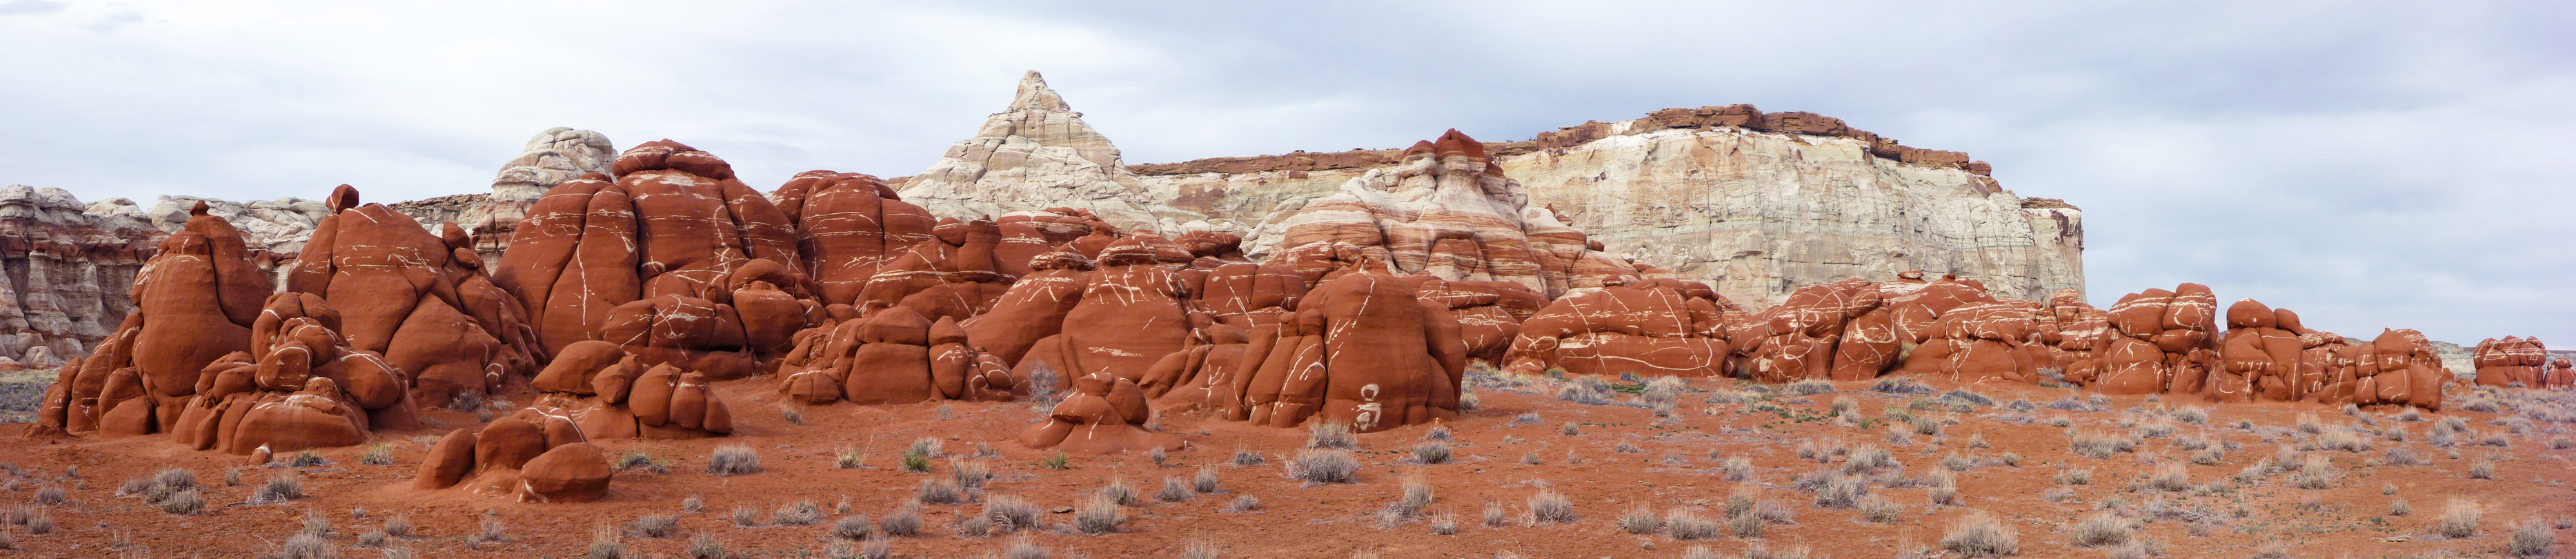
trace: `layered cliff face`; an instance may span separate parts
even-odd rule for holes
[[[1110,141],[1086,124],[1034,70],[1025,75],[1011,104],[1002,112],[991,115],[973,137],[952,145],[939,161],[919,175],[895,181],[902,199],[920,204],[937,217],[968,219],[1055,207],[1079,208],[1091,211],[1113,225],[1128,229],[1153,229],[1176,235],[1183,230],[1230,230],[1225,224],[1189,224],[1206,216],[1171,207],[1146,191],[1120,158],[1120,152]]]
[[[11,185],[0,188],[0,272],[0,330],[0,358],[37,368],[58,367],[66,361],[82,357],[116,329],[116,322],[133,307],[128,291],[154,244],[167,233],[134,214],[90,215],[78,199],[62,189]]]
[[[2081,212],[2059,200],[2018,198],[1986,176],[1987,166],[1960,153],[1913,148],[1811,113],[1764,113],[1740,105],[1663,111],[1632,121],[1587,124],[1542,134],[1530,141],[1484,144],[1497,168],[1526,187],[1530,206],[1553,209],[1608,250],[1709,283],[1730,299],[1760,308],[1777,303],[1798,288],[1852,277],[1887,282],[1903,271],[1918,269],[1978,279],[2000,297],[2037,300],[2059,289],[2083,289]],[[1174,207],[1248,222],[1302,207],[1355,177],[1400,163],[1401,151],[1360,150],[1133,166],[1147,190],[1169,193]]]

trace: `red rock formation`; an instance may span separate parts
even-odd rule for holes
[[[528,211],[492,281],[525,304],[540,347],[549,354],[582,340],[606,340],[620,345],[647,366],[667,364],[719,380],[749,376],[792,347],[794,332],[820,321],[824,313],[805,270],[794,222],[772,202],[735,178],[729,164],[712,155],[666,139],[629,148],[613,165],[616,182],[596,173],[558,185]]]
[[[1025,390],[1002,358],[968,345],[969,335],[950,317],[933,322],[909,307],[898,306],[879,310],[867,318],[836,321],[800,334],[797,348],[781,365],[780,391],[789,398],[809,404],[825,404],[844,400],[861,404],[911,403],[927,400],[1010,400]]]
[[[536,373],[535,333],[525,327],[527,313],[519,300],[492,284],[468,236],[452,224],[443,224],[443,236],[433,235],[411,219],[380,204],[359,205],[357,190],[342,184],[326,201],[335,214],[325,217],[286,274],[288,291],[319,295],[341,313],[346,337],[355,349],[379,353],[396,368],[411,372],[417,396],[425,406],[443,406],[460,392],[479,396],[499,390],[506,380]]]
[[[1507,371],[1533,375],[1553,366],[1574,374],[1704,377],[1726,375],[1732,349],[1726,328],[1729,319],[1744,320],[1744,311],[1700,283],[1675,280],[1648,280],[1630,284],[1614,279],[1615,284],[1595,292],[1559,298],[1519,325],[1509,350],[1511,356]]]
[[[2441,366],[2429,340],[2413,329],[2388,330],[2368,343],[2339,347],[2325,344],[2331,360],[2325,363],[2328,381],[2322,384],[2311,398],[2315,401],[2328,404],[2383,405],[2408,405],[2438,411],[2442,409],[2443,390],[2452,375]]]
[[[2472,359],[2476,368],[2474,382],[2482,386],[2507,386],[2518,384],[2527,387],[2539,387],[2545,385],[2544,366],[2549,360],[2545,345],[2539,339],[2508,336],[2500,340],[2490,338],[2482,341],[2475,348]]]
[[[1151,410],[1141,389],[1131,380],[1104,375],[1091,375],[1076,379],[1064,400],[1050,410],[1046,421],[1023,430],[1018,439],[1025,446],[1038,449],[1059,448],[1067,451],[1102,454],[1155,449],[1175,450],[1184,447],[1184,442],[1175,435],[1148,431],[1140,427],[1149,421]]]
[[[730,405],[716,394],[705,374],[685,372],[666,364],[649,367],[614,343],[590,339],[567,346],[531,383],[542,394],[530,407],[546,414],[570,417],[590,439],[624,438],[679,439],[729,435],[733,430]]]
[[[2096,391],[2113,394],[2145,394],[2154,393],[2201,394],[2215,401],[2241,401],[2250,397],[2244,379],[2235,378],[2216,383],[2207,382],[2217,363],[2216,299],[2206,286],[2186,282],[2173,291],[2153,289],[2124,296],[2106,312],[2114,334],[2102,359],[2100,369],[2087,377],[2070,371],[2068,379]]]
[[[2307,347],[2300,337],[2308,332],[2301,326],[2295,314],[2287,309],[2273,309],[2252,299],[2243,299],[2229,306],[2226,315],[2228,327],[2220,342],[2220,366],[2212,370],[2204,385],[2212,401],[2239,401],[2255,398],[2271,401],[2297,401],[2304,397],[2303,369],[2307,368],[2305,352]]]
[[[510,498],[531,503],[559,502],[564,503],[591,502],[604,498],[613,475],[604,452],[592,445],[570,418],[528,408],[480,427],[455,429],[435,443],[413,479],[413,488],[433,490],[461,487],[480,494]]]
[[[2566,358],[2558,358],[2553,360],[2551,368],[2544,373],[2542,386],[2551,389],[2561,390],[2576,388],[2576,367],[2571,367],[2571,360]]]
[[[1227,374],[1207,376],[1207,395],[1202,404],[1219,417],[1278,427],[1294,427],[1313,417],[1352,425],[1355,431],[1370,432],[1455,417],[1459,387],[1467,357],[1448,304],[1417,297],[1415,287],[1399,277],[1375,272],[1344,274],[1316,286],[1299,304],[1298,309],[1275,324],[1261,324],[1248,333],[1249,343]]]
[[[1261,228],[1264,234],[1255,251],[1270,250],[1269,262],[1299,269],[1332,268],[1315,260],[1331,258],[1344,244],[1400,273],[1424,273],[1451,280],[1515,282],[1552,297],[1577,287],[1600,287],[1605,277],[1638,275],[1634,265],[1591,249],[1582,232],[1570,227],[1550,209],[1529,206],[1527,193],[1488,159],[1482,145],[1452,129],[1437,140],[1416,143],[1396,166],[1372,171],[1343,185],[1339,192],[1307,202],[1301,209]]]
[[[2051,295],[2047,310],[2041,317],[2041,341],[2048,349],[2049,365],[2057,368],[2063,377],[2096,378],[2102,373],[2103,356],[2113,336],[2108,313],[2084,302],[2081,294],[2066,288]]]
[[[1965,303],[1942,313],[1931,325],[1924,341],[1905,357],[1902,370],[1909,374],[1944,377],[1963,382],[1982,382],[1996,380],[2035,384],[2043,380],[2039,369],[2049,364],[2046,346],[2033,342],[2038,333],[2039,317],[2045,308],[2038,302],[2013,300]]]
[[[206,214],[202,203],[182,231],[164,238],[157,252],[138,275],[131,295],[134,306],[115,335],[102,342],[89,358],[63,366],[39,413],[40,431],[82,433],[101,430],[110,435],[130,435],[164,431],[171,428],[196,390],[203,372],[225,355],[252,351],[251,329],[273,284],[255,265],[240,233],[222,218]],[[112,429],[102,423],[116,420]]]

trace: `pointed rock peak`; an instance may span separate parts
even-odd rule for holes
[[[192,216],[204,216],[208,214],[210,210],[209,204],[202,200],[198,200],[191,208],[189,212]]]
[[[1403,152],[1402,157],[1409,158],[1417,154],[1430,154],[1435,150],[1434,145],[1429,141],[1426,140],[1422,141],[1418,141]]]
[[[1071,110],[1061,97],[1048,87],[1039,71],[1031,70],[1026,72],[1019,85],[1017,93],[1012,103],[1006,110],[1039,109],[1067,111]]]

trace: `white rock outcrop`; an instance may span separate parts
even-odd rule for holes
[[[1532,207],[1553,209],[1611,253],[1708,283],[1729,299],[1759,309],[1779,302],[1798,288],[1852,278],[1885,282],[1910,269],[1977,279],[1999,297],[2040,300],[2059,289],[2083,290],[2081,210],[2058,200],[2019,197],[2001,187],[1963,153],[1916,149],[1809,113],[1764,113],[1740,106],[1661,110],[1645,119],[1574,126],[1527,141],[1484,144],[1496,165],[1525,187]],[[1174,206],[1216,217],[1259,223],[1328,195],[1353,177],[1398,163],[1399,150],[1354,150],[1134,166],[1148,191],[1173,194]]]
[[[1082,120],[1035,70],[1025,73],[1013,101],[1003,112],[992,114],[973,137],[953,144],[933,166],[918,175],[901,180],[899,195],[938,216],[963,219],[1056,207],[1087,209],[1110,224],[1129,229],[1148,229],[1173,234],[1194,230],[1231,231],[1231,223],[1206,223],[1203,214],[1172,208],[1147,192],[1123,162],[1117,147]]]
[[[469,203],[453,221],[472,235],[477,252],[488,262],[496,262],[518,224],[533,205],[555,186],[589,173],[609,173],[618,153],[605,135],[595,131],[556,127],[538,133],[526,143],[522,153],[503,165],[491,184],[491,193]],[[442,221],[420,220],[426,226],[434,228]]]

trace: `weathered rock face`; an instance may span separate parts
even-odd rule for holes
[[[2310,332],[2301,325],[2296,314],[2287,309],[2274,309],[2252,299],[2242,299],[2232,304],[2226,311],[2227,330],[2219,341],[2219,364],[2204,382],[2204,387],[2213,398],[2237,401],[2256,399],[2272,401],[2296,401],[2305,396],[2307,388],[2302,381],[2306,346],[2301,337]]]
[[[1033,70],[1022,78],[1017,95],[1005,111],[992,115],[973,137],[953,145],[935,165],[899,185],[902,197],[925,206],[932,215],[962,220],[1051,207],[1068,207],[1088,210],[1123,229],[1148,229],[1176,235],[1189,230],[1225,229],[1226,224],[1185,224],[1205,218],[1198,213],[1175,209],[1144,190],[1120,158],[1117,148],[1083,121]]]
[[[1553,211],[1529,205],[1528,192],[1489,160],[1481,144],[1452,129],[1435,141],[1418,142],[1393,166],[1370,171],[1343,184],[1338,192],[1306,202],[1300,209],[1267,217],[1247,241],[1246,253],[1294,268],[1317,268],[1299,261],[1336,259],[1333,254],[1346,245],[1402,274],[1423,273],[1451,280],[1514,282],[1552,298],[1575,288],[1600,288],[1607,277],[1637,275],[1635,265],[1589,249],[1585,233],[1563,223]]]
[[[571,418],[590,439],[621,438],[679,439],[729,435],[733,430],[730,405],[717,394],[705,375],[695,372],[684,372],[667,364],[648,367],[614,343],[588,339],[568,346],[530,384],[542,394],[530,407],[544,413]]]
[[[2107,311],[2113,333],[2097,371],[2068,373],[2068,380],[2101,392],[2116,394],[2142,394],[2159,393],[2200,394],[2217,401],[2242,401],[2250,398],[2244,378],[2223,376],[2219,382],[2210,382],[2211,372],[2217,365],[2219,357],[2216,299],[2206,286],[2184,282],[2174,290],[2152,289],[2124,296]]]
[[[794,223],[770,200],[736,179],[729,164],[713,155],[666,139],[633,147],[615,161],[616,181],[595,173],[558,185],[533,206],[515,231],[492,282],[524,304],[539,347],[549,356],[580,340],[604,340],[618,344],[648,367],[667,364],[717,380],[745,378],[791,348],[793,333],[821,320],[824,311],[804,270]]]
[[[1674,280],[1651,280],[1632,284],[1622,283],[1594,292],[1560,298],[1519,325],[1507,371],[1535,375],[1553,366],[1574,374],[1703,377],[1721,376],[1729,372],[1728,359],[1733,350],[1727,335],[1726,323],[1745,319],[1743,310],[1700,283]]]
[[[501,389],[505,380],[533,375],[542,359],[535,354],[536,340],[521,301],[493,284],[463,231],[451,223],[442,224],[443,235],[433,235],[415,221],[380,204],[359,204],[357,190],[344,185],[334,191],[327,203],[336,213],[325,218],[287,272],[286,290],[323,296],[343,317],[343,332],[355,349],[379,353],[396,368],[412,373],[412,385],[423,405],[442,406],[462,392],[477,397]]]
[[[1683,278],[1706,282],[1728,298],[1758,309],[1780,303],[1797,288],[1854,277],[1889,282],[1901,271],[1922,269],[1979,279],[2001,298],[2038,299],[2059,289],[2083,289],[2081,212],[2061,201],[2013,196],[1985,175],[1987,167],[1959,153],[1917,149],[1810,113],[1764,113],[1740,105],[1659,111],[1645,118],[1614,123],[1585,123],[1520,142],[1483,144],[1493,163],[1526,187],[1531,207],[1553,208],[1608,251],[1673,269]],[[1354,178],[1404,162],[1400,149],[1216,159],[1132,167],[1145,187],[1183,209],[1250,223],[1299,208]]]
[[[2482,341],[2477,345],[2472,356],[2475,367],[2475,384],[2483,386],[2509,386],[2517,383],[2527,387],[2538,387],[2545,384],[2543,367],[2550,360],[2545,344],[2535,337],[2526,339],[2513,336],[2508,336],[2500,340],[2490,338]]]
[[[156,244],[166,233],[135,215],[93,215],[84,213],[82,203],[63,189],[11,185],[0,188],[0,357],[34,368],[58,368],[64,359],[80,359],[116,331],[116,322],[132,310],[132,300],[125,295]]]
[[[491,193],[472,200],[453,218],[441,220],[422,220],[424,224],[451,221],[467,229],[472,236],[476,252],[487,261],[499,261],[518,225],[534,205],[556,186],[590,173],[607,173],[618,154],[604,135],[594,131],[555,127],[538,133],[527,142],[521,154],[504,164],[492,182]]]

